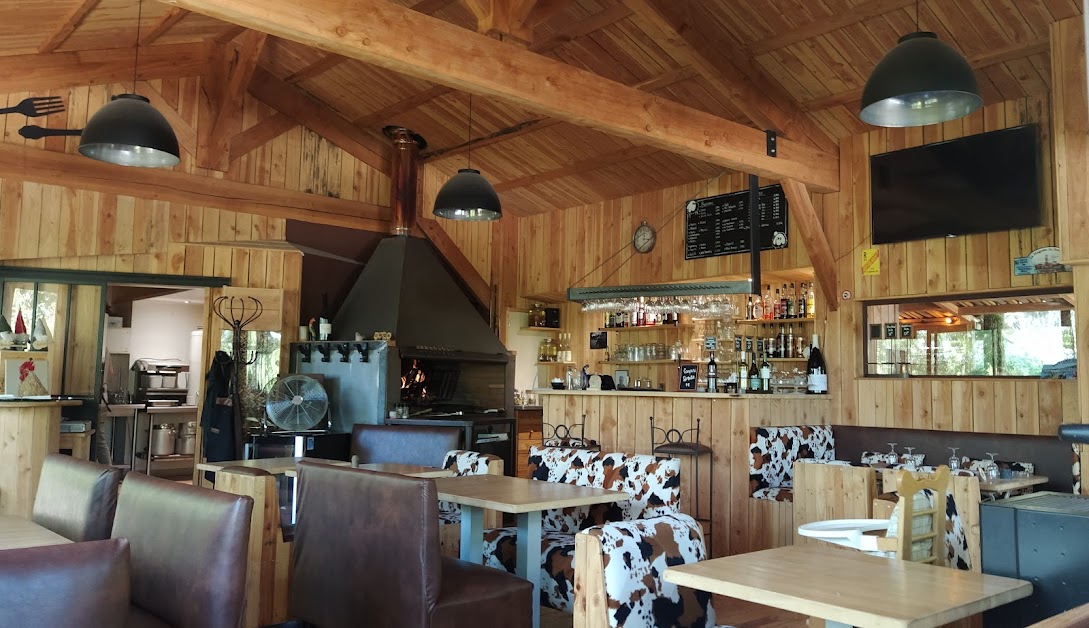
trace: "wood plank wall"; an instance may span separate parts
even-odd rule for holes
[[[854,296],[833,313],[817,305],[828,334],[824,349],[829,364],[831,385],[838,407],[832,422],[855,425],[1024,434],[1055,434],[1059,424],[1079,416],[1075,382],[979,378],[901,379],[862,379],[862,300],[918,296],[929,299],[949,293],[980,292],[1040,286],[1072,287],[1072,273],[1014,277],[1011,262],[1039,247],[1058,245],[1052,150],[1051,103],[1047,97],[1030,97],[984,107],[971,115],[945,124],[909,129],[880,129],[841,141],[841,191],[824,197],[824,221],[831,246],[837,259],[838,292],[850,290]],[[875,246],[881,258],[881,275],[862,276],[861,251],[871,245],[870,220],[869,157],[877,154],[1030,123],[1040,124],[1042,145],[1041,175],[1045,225],[1031,229]]]
[[[711,531],[715,556],[753,551],[790,544],[793,534],[792,503],[752,499],[750,495],[748,469],[750,428],[757,426],[823,424],[828,422],[831,400],[800,396],[733,398],[700,395],[686,396],[576,393],[576,394],[542,394],[543,419],[546,424],[573,426],[585,421],[585,436],[600,441],[602,452],[651,453],[650,417],[654,416],[655,428],[685,430],[695,428],[699,418],[699,442],[713,448],[714,465],[707,465],[707,456],[701,457],[699,475],[700,509],[699,518],[707,518],[711,504],[715,507]],[[695,516],[695,465],[691,458],[681,456],[682,472],[681,510]]]

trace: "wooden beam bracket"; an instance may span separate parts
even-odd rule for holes
[[[765,131],[767,142],[767,155],[770,157],[777,157],[777,133],[773,130],[769,129]]]

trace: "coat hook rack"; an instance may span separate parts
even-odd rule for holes
[[[231,356],[233,372],[228,389],[233,408],[236,436],[236,452],[241,455],[241,439],[242,409],[239,386],[245,367],[256,362],[258,353],[252,351],[248,357],[243,355],[243,332],[245,327],[251,324],[261,316],[264,309],[262,303],[254,297],[234,297],[220,296],[213,301],[212,310],[216,316],[229,326],[232,331],[232,347]]]
[[[340,353],[340,361],[343,363],[347,363],[350,359],[351,343],[346,342],[342,343],[336,343],[334,346],[338,353]]]
[[[297,344],[296,347],[298,352],[301,356],[301,361],[305,363],[311,362],[311,349],[308,345],[304,344]]]
[[[358,342],[353,344],[353,348],[358,351],[360,355],[359,359],[360,363],[364,363],[368,362],[368,347],[367,343],[362,343]]]
[[[327,343],[320,343],[315,345],[318,351],[322,357],[321,362],[327,363],[331,361],[331,354],[332,346]]]

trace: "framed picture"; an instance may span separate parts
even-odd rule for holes
[[[49,373],[49,364],[47,360],[21,359],[8,359],[4,360],[5,382],[5,393],[19,397],[41,397],[50,395],[48,388],[50,380]]]
[[[617,369],[614,373],[615,386],[620,387],[627,387],[629,384],[629,371],[625,369]]]
[[[607,332],[590,332],[590,350],[605,349],[608,347],[607,342]]]

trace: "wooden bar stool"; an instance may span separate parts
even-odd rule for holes
[[[713,464],[713,453],[710,447],[699,442],[700,430],[700,419],[696,418],[696,427],[685,430],[672,429],[667,430],[654,425],[654,417],[650,416],[651,428],[652,453],[656,455],[679,456],[690,456],[694,457],[695,473],[695,482],[693,483],[695,494],[693,518],[700,522],[706,522],[705,536],[711,537],[707,543],[709,556],[713,556],[714,535],[710,529],[713,518],[714,506],[713,489],[714,485]],[[699,465],[700,458],[705,454],[709,456],[711,468],[710,485],[710,503],[708,515],[705,519],[700,516],[700,493],[699,486],[700,482]],[[694,439],[688,440],[694,435]]]

